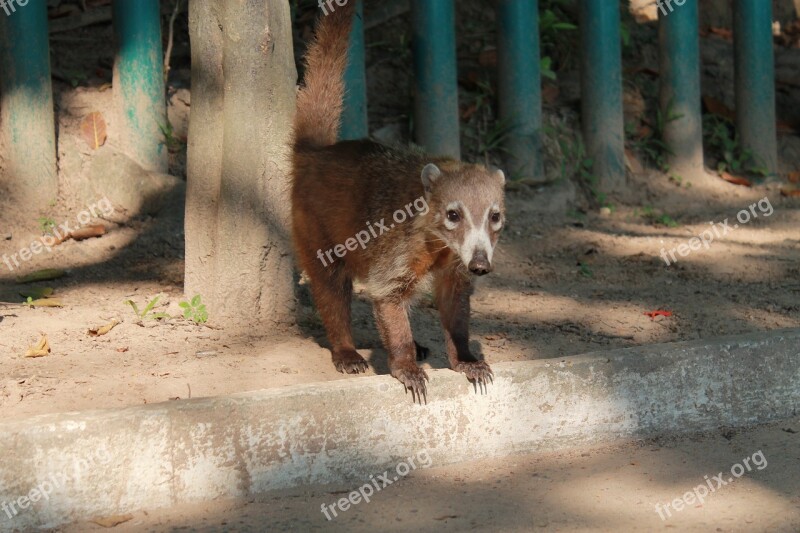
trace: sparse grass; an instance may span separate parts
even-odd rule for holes
[[[39,217],[37,220],[42,233],[47,233],[51,232],[56,225],[55,220],[50,217]]]
[[[570,179],[574,177],[580,184],[586,188],[600,207],[614,207],[608,201],[607,195],[599,189],[599,178],[593,173],[594,160],[588,156],[580,131],[575,133],[559,127],[553,128],[545,127],[545,134],[555,139],[561,153],[560,174],[560,179]]]
[[[633,148],[644,155],[647,160],[662,172],[673,176],[670,172],[670,167],[667,160],[672,153],[664,140],[664,132],[668,123],[680,119],[683,115],[675,113],[672,101],[664,112],[659,108],[656,112],[654,127],[646,135],[642,136],[631,126],[626,126],[626,133]]]
[[[579,272],[581,276],[588,278],[592,278],[593,277],[593,273],[589,267],[583,262],[579,262],[578,264],[579,268]]]
[[[174,153],[179,152],[185,148],[186,142],[175,136],[173,126],[168,120],[165,124],[159,124],[159,127],[164,137],[164,141],[168,151]]]
[[[660,225],[672,228],[679,227],[679,223],[673,218],[666,214],[659,212],[651,206],[645,206],[640,209],[634,209],[634,216],[643,219],[654,225]]]
[[[710,113],[703,116],[703,134],[706,145],[711,156],[717,159],[717,172],[727,172],[733,174],[747,174],[764,176],[768,174],[760,158],[750,150],[742,147],[738,133],[733,122],[725,118]]]
[[[131,306],[138,319],[141,320],[156,319],[171,318],[169,314],[161,312],[157,313],[152,312],[161,296],[155,296],[146,306],[141,312],[136,303],[132,300],[128,300],[124,301]]]

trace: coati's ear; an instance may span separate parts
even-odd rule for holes
[[[498,180],[501,184],[505,185],[506,178],[504,172],[500,169],[493,166],[488,166],[488,169],[494,179]]]
[[[430,194],[432,190],[433,185],[438,179],[442,175],[440,170],[434,163],[428,163],[423,169],[421,173],[421,180],[423,184],[426,194]]]

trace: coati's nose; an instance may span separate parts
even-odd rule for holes
[[[469,270],[474,274],[481,276],[491,272],[492,268],[485,252],[481,250],[475,252],[468,266]]]

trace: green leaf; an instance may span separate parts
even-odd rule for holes
[[[137,317],[141,318],[142,316],[135,302],[131,300],[126,300],[125,303],[129,304],[133,309]]]
[[[160,297],[161,296],[156,296],[154,299],[149,302],[144,310],[143,314],[146,315],[155,307]]]

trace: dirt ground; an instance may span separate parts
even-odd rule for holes
[[[541,186],[510,184],[507,196],[508,222],[496,258],[496,271],[479,282],[473,300],[472,341],[489,363],[561,357],[593,351],[800,326],[800,199],[782,196],[786,175],[751,188],[730,184],[709,173],[676,180],[640,164],[647,159],[632,146],[629,155],[629,193],[610,198],[603,210],[581,182],[570,175]],[[196,325],[182,318],[140,321],[125,300],[134,300],[140,309],[160,294],[156,311],[180,317],[183,279],[183,188],[167,196],[158,214],[121,222],[100,219],[108,231],[101,238],[65,242],[16,266],[4,261],[42,235],[40,216],[74,225],[85,205],[77,196],[94,153],[77,140],[81,117],[95,109],[111,117],[109,91],[111,50],[96,43],[110,38],[110,25],[100,25],[53,36],[55,84],[58,106],[61,191],[50,209],[39,214],[0,198],[0,413],[5,421],[51,412],[124,406],[347,378],[333,370],[319,318],[302,286],[296,327],[280,331],[253,330],[249,335],[233,335],[215,325],[213,312],[207,325]],[[368,31],[368,42],[380,31],[384,40],[369,49],[371,129],[408,123],[407,50],[407,14]],[[492,113],[473,105],[475,57],[492,34],[473,32],[477,2],[466,2],[460,32],[459,56],[464,105],[466,158],[496,157],[473,149]],[[170,81],[170,117],[178,142],[185,134],[190,103],[185,32],[178,31]],[[387,374],[386,357],[374,326],[369,303],[360,295],[354,305],[354,327],[357,346],[370,362],[370,373]],[[416,340],[432,349],[426,368],[447,368],[436,311],[425,296],[412,316]],[[51,288],[64,305],[60,308],[29,308],[20,293],[32,286],[16,283],[16,276],[47,268],[66,269],[66,277],[32,285]],[[547,107],[545,116],[576,136],[576,125],[563,117],[574,117],[575,70],[559,71],[558,95]],[[781,165],[785,172],[800,168],[800,137],[790,130],[781,134]],[[712,228],[718,230],[712,242],[673,262],[668,254]],[[640,27],[632,38],[644,39],[639,61],[652,63],[653,26]],[[704,40],[704,62],[730,52],[730,42]],[[547,144],[548,170],[576,163]],[[185,151],[177,148],[171,156],[170,173],[185,179]],[[26,358],[25,352],[45,335],[52,351],[46,357]],[[703,70],[726,81],[733,64],[721,61]],[[722,102],[730,99],[730,83],[709,84]],[[92,337],[87,331],[115,320],[120,323],[104,336]],[[782,91],[778,98],[796,105],[795,93]],[[402,127],[384,134],[403,140]],[[109,143],[113,144],[114,123],[109,119]],[[797,49],[785,48],[780,54],[797,56]],[[647,316],[656,310],[672,316]]]
[[[114,532],[147,532],[368,531],[554,531],[571,532],[594,531],[795,532],[800,530],[800,418],[780,423],[737,431],[725,430],[695,437],[643,441],[545,454],[523,455],[444,466],[425,461],[425,449],[412,456],[417,467],[401,478],[396,472],[405,473],[405,467],[388,469],[389,484],[370,496],[347,508],[335,507],[336,517],[329,508],[371,480],[339,485],[312,486],[266,493],[250,499],[219,501],[136,512]],[[64,533],[101,531],[105,529],[89,521],[58,529]],[[326,504],[330,522],[322,513],[321,506]]]
[[[509,223],[498,252],[496,272],[480,281],[473,299],[472,334],[489,363],[569,356],[599,350],[800,326],[800,205],[769,188],[745,189],[716,180],[713,200],[681,188],[654,192],[662,201],[669,193],[676,207],[668,212],[681,224],[675,228],[655,226],[629,206],[608,215],[546,215],[549,192],[509,191]],[[157,294],[163,295],[156,310],[179,316],[182,297],[182,230],[178,195],[175,209],[136,225],[117,228],[102,238],[63,244],[25,264],[21,272],[55,267],[68,269],[67,277],[46,283],[64,303],[64,308],[31,308],[17,303],[0,306],[0,363],[3,369],[0,400],[5,420],[48,412],[115,407],[345,378],[332,368],[319,318],[306,298],[296,330],[264,339],[257,330],[249,337],[232,337],[213,326],[194,325],[181,318],[138,322],[126,299],[133,299],[141,308]],[[709,227],[708,221],[736,223],[737,212],[766,197],[775,211],[767,218],[766,212],[714,242],[667,267],[660,253],[683,244]],[[388,373],[368,301],[359,298],[355,304],[354,324],[357,346],[370,362],[372,373]],[[447,367],[436,311],[424,303],[412,315],[416,339],[433,350],[425,367]],[[22,301],[11,275],[4,271],[0,287],[3,302]],[[23,353],[45,334],[53,351],[44,358],[25,358]],[[115,318],[122,322],[104,336],[92,337],[86,332]],[[30,241],[17,234],[4,245],[4,251]],[[644,313],[660,310],[671,311],[672,316],[651,318]],[[642,180],[640,190],[652,188],[653,181]]]

